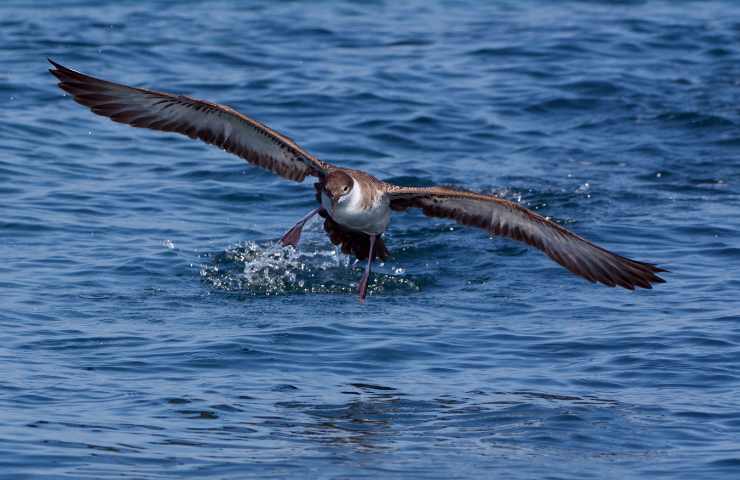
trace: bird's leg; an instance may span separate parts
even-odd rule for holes
[[[376,241],[376,235],[370,235],[370,244],[367,264],[363,275],[358,285],[359,295],[359,299],[361,303],[365,302],[367,287],[368,282],[371,269],[371,265],[373,258],[375,239]]]
[[[320,211],[321,207],[320,207],[313,210],[306,215],[300,220],[282,237],[280,241],[283,246],[293,245],[296,248],[299,242],[303,227],[307,221]]]

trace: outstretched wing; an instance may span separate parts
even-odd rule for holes
[[[60,80],[59,87],[70,94],[75,100],[95,113],[132,126],[180,133],[216,146],[241,157],[250,162],[288,179],[301,182],[307,175],[322,176],[330,166],[312,156],[287,137],[248,117],[226,106],[187,97],[127,86],[95,78],[67,68],[49,59],[55,68],[48,70]]]
[[[492,234],[505,236],[524,242],[541,250],[552,259],[572,272],[594,282],[599,282],[611,287],[619,286],[632,290],[636,287],[651,288],[651,283],[665,283],[656,273],[666,271],[651,264],[632,260],[606,250],[575,234],[538,214],[515,203],[493,196],[440,187],[419,188],[398,186],[387,184],[387,193],[391,200],[391,209],[402,211],[411,208],[419,208],[428,216],[452,219],[461,224],[482,228]]]

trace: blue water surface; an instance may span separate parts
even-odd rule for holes
[[[9,0],[0,3],[0,475],[10,479],[476,478],[625,479],[639,478],[740,479],[740,9],[736,1],[500,2],[426,1],[312,2]],[[274,242],[315,204],[311,182],[292,183],[250,166],[238,158],[181,136],[134,129],[91,114],[57,89],[45,57],[105,78],[226,103],[290,136],[318,157],[407,185],[451,184],[500,195],[535,209],[613,251],[668,268],[667,283],[637,293],[589,284],[523,245],[416,213],[396,214],[385,239],[394,257],[376,268],[366,306],[358,303],[355,290],[363,265],[335,251],[317,220],[309,224],[299,252],[281,248]]]

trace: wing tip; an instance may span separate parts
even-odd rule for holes
[[[653,264],[636,261],[604,251],[612,256],[612,261],[596,261],[595,262],[582,259],[576,262],[568,261],[556,252],[546,250],[545,253],[558,263],[573,273],[586,279],[593,283],[599,283],[612,288],[619,287],[632,291],[639,289],[652,289],[655,284],[668,283],[656,273],[669,272]],[[614,262],[615,257],[618,261]]]
[[[50,58],[47,58],[48,62],[54,67],[48,69],[49,73],[55,76],[60,82],[60,87],[63,82],[68,81],[73,79],[75,75],[82,75],[74,70],[73,70],[62,65],[55,61]]]
[[[47,57],[47,61],[53,66],[53,68],[49,68],[49,72],[57,74],[54,72],[65,73],[79,73],[59,63],[52,59]]]
[[[630,290],[634,290],[637,288],[652,290],[654,285],[659,284],[667,283],[667,281],[656,274],[669,271],[653,264],[638,262],[633,261],[633,262],[637,268],[631,272],[630,277],[623,279],[627,281],[618,284],[623,287]]]
[[[50,73],[59,78],[58,72],[64,68],[64,67],[47,56],[47,61],[54,67],[52,68],[48,68],[49,73]]]

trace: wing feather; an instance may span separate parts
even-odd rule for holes
[[[180,133],[216,146],[283,177],[296,181],[302,181],[307,175],[320,176],[325,174],[330,165],[315,158],[287,137],[276,132],[263,124],[240,113],[229,107],[192,98],[122,85],[86,75],[49,60],[54,67],[49,71],[59,79],[59,87],[70,94],[75,101],[87,107],[93,112],[118,122],[141,128]]]
[[[452,219],[461,224],[481,228],[494,235],[500,235],[524,242],[541,250],[552,259],[572,272],[585,278],[593,283],[598,282],[612,287],[619,286],[632,290],[636,287],[649,289],[653,283],[665,283],[656,273],[667,271],[652,264],[637,261],[616,254],[594,244],[561,226],[522,206],[498,197],[442,187],[400,187],[386,183],[386,189],[391,201],[391,208],[400,212],[409,208],[419,208],[427,216]]]

